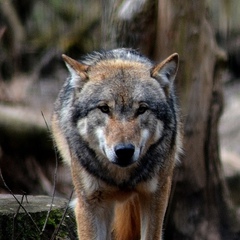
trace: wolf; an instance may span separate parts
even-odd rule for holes
[[[180,115],[174,92],[174,81],[178,68],[179,57],[176,52],[158,64],[155,64],[135,50],[122,48],[107,51],[97,52],[88,55],[79,62],[65,55],[63,57],[70,74],[56,100],[52,120],[52,135],[64,161],[70,166],[77,199],[75,210],[77,225],[78,236],[80,240],[108,240],[112,239],[121,240],[153,240],[162,239],[162,230],[164,217],[168,202],[171,186],[173,171],[175,165],[181,152],[182,140]]]

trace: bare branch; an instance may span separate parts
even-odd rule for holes
[[[28,216],[34,225],[36,229],[40,234],[41,232],[37,225],[31,216],[26,209],[22,204],[17,198],[8,186],[5,181],[2,174],[1,167],[0,170],[0,176],[2,180],[5,187],[14,198],[17,202],[19,205],[24,211]]]

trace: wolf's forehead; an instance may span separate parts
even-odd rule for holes
[[[150,64],[146,64],[139,62],[125,60],[119,59],[111,59],[109,60],[103,60],[99,62],[95,65],[90,67],[88,74],[91,81],[95,81],[111,79],[120,80],[119,78],[122,78],[122,80],[129,80],[140,79],[144,79],[146,80],[150,78],[150,71],[151,67]]]
[[[88,72],[89,81],[85,89],[88,91],[87,96],[94,96],[94,98],[105,100],[113,100],[119,103],[146,101],[146,99],[150,99],[154,101],[162,97],[163,93],[159,83],[151,77],[151,65],[140,62],[131,61],[119,59],[109,60],[105,60],[101,61],[95,65],[91,66]]]
[[[159,83],[154,79],[149,79],[144,77],[141,80],[139,77],[130,75],[129,77],[115,76],[115,78],[109,77],[109,79],[103,80],[89,81],[85,86],[83,90],[83,94],[84,98],[95,99],[97,103],[97,101],[106,101],[113,102],[121,104],[126,104],[124,103],[130,104],[134,102],[153,102],[157,101],[161,98],[164,98],[164,94],[162,89]]]

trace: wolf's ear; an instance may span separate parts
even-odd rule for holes
[[[65,62],[66,65],[71,75],[71,81],[74,87],[79,87],[83,84],[84,80],[87,80],[88,78],[87,71],[89,67],[89,66],[82,64],[75,60],[69,57],[64,54],[63,53],[62,57]]]
[[[179,57],[177,53],[175,53],[171,55],[163,61],[151,69],[151,76],[157,80],[159,80],[158,81],[164,90],[166,95],[169,96],[169,94],[173,85],[174,79],[175,79],[178,68]]]

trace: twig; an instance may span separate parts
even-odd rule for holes
[[[44,233],[48,220],[50,216],[50,211],[51,213],[53,205],[56,189],[56,182],[57,176],[58,164],[57,153],[55,148],[54,147],[55,157],[55,161],[56,159],[55,164],[56,164],[55,167],[54,177],[53,186],[53,190],[52,199],[46,218],[40,235],[42,235]],[[43,118],[48,131],[50,134],[50,129],[45,117],[42,111],[41,112]]]
[[[31,216],[26,209],[22,204],[17,198],[11,190],[7,185],[3,177],[2,172],[0,167],[0,176],[2,180],[5,187],[14,198],[17,202],[19,205],[24,211],[28,216],[32,222],[39,233],[41,233],[41,232],[37,225]]]
[[[13,231],[12,240],[15,240],[16,239],[14,235],[15,233],[15,221],[18,214],[20,210],[22,204],[23,202],[24,196],[24,194],[21,199],[21,205],[19,205],[17,210],[15,214],[14,213],[13,222]]]
[[[51,237],[51,240],[54,240],[57,235],[64,220],[67,213],[68,208],[69,210],[69,205],[72,198],[73,193],[73,189],[69,198],[68,202],[62,217],[59,224],[58,225],[57,229],[56,227]]]

